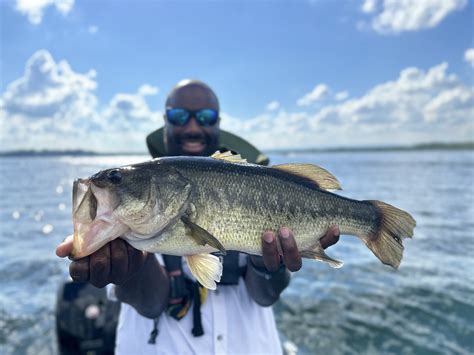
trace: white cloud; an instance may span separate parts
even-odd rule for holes
[[[139,91],[135,94],[128,94],[120,93],[115,95],[111,100],[108,105],[101,113],[102,117],[115,129],[134,129],[134,126],[141,123],[153,122],[158,124],[161,118],[160,113],[151,111],[145,100],[145,95]]]
[[[138,90],[138,94],[142,96],[150,96],[157,95],[159,91],[159,90],[157,87],[149,85],[150,84],[143,84]]]
[[[10,83],[2,96],[3,102],[3,107],[11,116],[27,114],[30,119],[39,119],[51,117],[62,109],[70,109],[76,107],[91,107],[96,104],[95,99],[92,93],[97,86],[95,79],[96,73],[92,70],[84,74],[75,73],[64,60],[56,64],[48,51],[41,50],[37,52],[27,61],[24,76],[17,80]]]
[[[464,60],[469,63],[474,67],[474,48],[470,48],[466,50],[464,54]]]
[[[372,89],[364,96],[346,101],[340,105],[326,107],[317,113],[318,120],[325,120],[337,124],[351,122],[355,122],[363,124],[381,123],[386,124],[414,124],[418,126],[432,122],[437,122],[442,125],[450,123],[454,124],[463,120],[472,119],[472,108],[474,104],[474,90],[466,86],[453,74],[447,74],[448,63],[442,63],[425,71],[413,67],[402,70],[397,80],[378,85]]]
[[[288,111],[280,107],[274,110],[265,109],[261,114],[249,119],[238,118],[222,112],[222,127],[243,136],[260,148],[290,148],[382,144],[409,144],[431,141],[456,141],[471,140],[474,135],[474,89],[449,72],[447,63],[441,63],[427,70],[411,67],[403,69],[396,78],[370,88],[363,96],[347,98],[343,101],[328,100],[326,104],[299,111]],[[162,124],[162,113],[149,108],[147,97],[158,94],[159,88],[145,83],[134,93],[116,93],[109,102],[101,104],[95,93],[98,85],[95,72],[78,73],[65,61],[55,62],[48,51],[40,50],[27,61],[23,76],[9,84],[4,92],[0,94],[0,138],[3,150],[40,148],[57,149],[88,149],[104,151],[145,151],[145,136]],[[344,91],[335,94],[334,98],[348,95]],[[276,108],[277,104],[267,105]]]
[[[377,0],[365,0],[362,6],[362,11],[365,13],[373,13],[376,9],[377,4]]]
[[[319,84],[315,86],[315,87],[311,92],[305,95],[299,99],[297,101],[297,105],[300,106],[309,106],[319,100],[326,96],[329,91],[328,85],[324,84]]]
[[[266,110],[270,111],[274,111],[280,108],[280,104],[279,102],[274,100],[267,104],[266,109]]]
[[[223,115],[223,126],[247,138],[257,146],[267,148],[312,147],[355,145],[369,145],[412,144],[431,141],[462,141],[471,140],[474,135],[474,89],[460,81],[458,77],[448,72],[448,64],[442,63],[425,71],[414,67],[403,69],[397,79],[376,85],[364,95],[336,104],[325,105],[312,112],[288,112],[281,110],[273,115],[269,113],[247,120],[241,120]]]
[[[74,5],[75,0],[55,0],[54,3],[54,4],[58,11],[62,13],[63,15],[67,15],[72,9]]]
[[[88,28],[88,33],[91,34],[95,34],[97,33],[99,29],[98,26],[94,25],[90,25]]]
[[[374,16],[371,20],[371,27],[377,32],[383,34],[393,34],[408,31],[413,31],[435,27],[447,16],[454,11],[463,9],[467,4],[468,0],[371,0],[365,0],[361,8],[363,12]],[[360,23],[358,28],[365,28]]]
[[[74,0],[16,0],[16,10],[23,14],[27,16],[30,22],[31,23],[36,25],[42,23],[43,14],[46,7],[53,6],[63,15],[67,15],[72,9],[74,5]]]
[[[45,50],[39,50],[27,62],[23,76],[9,84],[6,89],[0,96],[0,133],[3,149],[60,148],[76,148],[106,150],[144,150],[144,136],[161,124],[161,113],[150,109],[145,99],[146,96],[158,94],[158,88],[144,83],[135,94],[118,93],[105,105],[101,106],[95,92],[97,86],[95,70],[84,73],[74,72],[66,61],[55,62],[50,53]]]
[[[342,91],[335,94],[335,99],[338,101],[342,101],[348,98],[349,96],[349,95],[348,91]]]

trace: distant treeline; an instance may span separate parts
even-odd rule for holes
[[[379,146],[357,147],[340,147],[330,148],[278,149],[268,150],[265,152],[278,154],[297,153],[337,152],[373,152],[396,151],[409,151],[432,150],[474,150],[474,142],[450,143],[444,143],[434,142],[407,146]],[[16,150],[12,151],[0,152],[0,157],[44,156],[62,156],[66,155],[79,156],[130,155],[136,155],[147,154],[147,152],[100,152],[81,150]]]
[[[474,150],[474,142],[446,143],[432,142],[434,143],[426,143],[408,146],[383,146],[351,147],[320,148],[289,149],[276,149],[267,151],[270,153],[306,153],[329,152],[374,152],[397,151],[411,151],[434,150]]]
[[[121,155],[135,155],[148,154],[145,152],[134,152],[136,153],[128,152],[116,152],[110,153],[104,152],[100,152],[81,150],[17,150],[13,151],[0,152],[0,157],[11,157],[34,156],[42,156],[40,157],[49,156],[66,156],[64,155],[73,156],[102,156],[106,155],[108,156],[112,155],[116,156]]]

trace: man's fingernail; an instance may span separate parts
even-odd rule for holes
[[[280,236],[283,238],[289,238],[290,234],[290,233],[288,228],[281,228],[280,231]]]
[[[272,233],[264,233],[263,238],[267,243],[272,243],[274,241],[274,237],[273,237]]]

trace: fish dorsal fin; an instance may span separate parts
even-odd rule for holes
[[[285,164],[275,165],[271,168],[284,171],[288,173],[302,177],[311,181],[315,183],[320,189],[327,190],[341,190],[341,187],[336,177],[330,173],[326,170],[318,166],[311,164],[298,164],[295,163],[291,164]]]
[[[222,153],[218,151],[215,152],[215,153],[211,155],[211,158],[218,159],[216,160],[221,160],[232,163],[247,163],[247,160],[242,158],[239,154],[234,154],[230,151],[226,151]]]
[[[216,249],[220,251],[225,255],[226,251],[222,244],[219,241],[219,240],[212,235],[206,230],[191,221],[188,216],[184,215],[181,218],[181,220],[185,225],[191,229],[191,236],[198,244],[203,246],[207,244]]]
[[[211,254],[197,254],[195,255],[189,255],[185,257],[188,265],[191,272],[201,284],[208,289],[215,290],[216,288],[216,282],[220,281],[222,274],[223,266],[219,258]]]

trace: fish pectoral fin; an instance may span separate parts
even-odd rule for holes
[[[219,240],[212,235],[206,230],[191,221],[188,216],[184,215],[181,218],[181,220],[185,225],[191,229],[191,236],[198,244],[203,246],[207,244],[223,253],[226,256],[226,251],[222,244],[219,241]]]
[[[198,254],[196,255],[191,255],[185,256],[188,265],[191,272],[200,284],[207,288],[207,289],[214,290],[216,289],[216,282],[219,282],[221,278],[223,267],[221,262],[219,258],[211,254]]]
[[[234,154],[230,151],[226,151],[222,153],[219,151],[214,152],[210,157],[214,159],[221,160],[232,163],[248,163],[246,159],[242,158],[240,154]]]
[[[298,164],[281,164],[272,166],[272,168],[284,171],[290,174],[305,178],[311,181],[316,184],[318,188],[325,190],[340,190],[342,189],[339,182],[336,177],[329,172],[323,168],[316,165],[310,164]]]
[[[312,250],[310,250],[300,251],[300,253],[301,257],[318,260],[320,261],[327,262],[331,267],[335,268],[339,268],[343,266],[343,262],[332,258],[327,255],[324,250],[321,246],[319,246]]]

